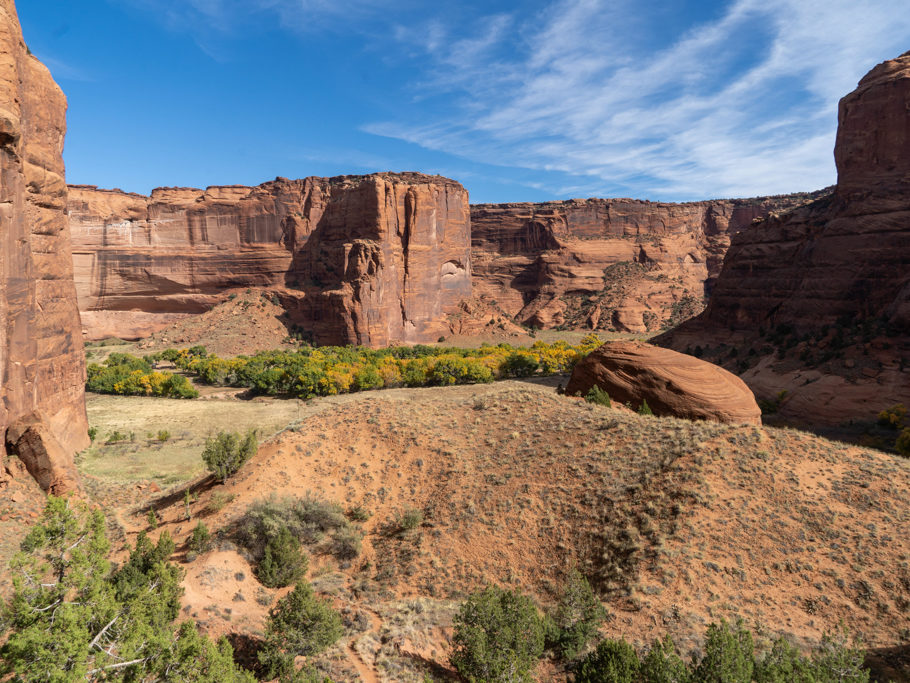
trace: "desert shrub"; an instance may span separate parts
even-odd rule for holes
[[[355,558],[360,554],[362,547],[362,535],[358,530],[348,527],[339,529],[333,534],[330,549],[333,555],[340,560],[351,560]]]
[[[459,673],[470,682],[531,681],[530,672],[542,655],[544,648],[544,626],[536,607],[529,597],[517,592],[491,586],[482,591],[471,595],[461,606],[454,620],[453,651],[450,661]]]
[[[638,410],[638,414],[645,416],[653,416],[654,414],[652,410],[644,398]]]
[[[585,396],[585,401],[591,403],[608,407],[611,407],[612,403],[608,393],[597,385],[593,385]]]
[[[216,491],[212,493],[208,503],[205,508],[208,513],[213,514],[220,511],[235,498],[235,495],[219,491]]]
[[[299,541],[286,527],[282,527],[277,534],[268,540],[266,544],[263,558],[258,564],[256,571],[258,580],[267,587],[276,588],[287,586],[299,580],[305,574],[308,564],[307,556],[302,552]]]
[[[320,541],[325,534],[349,528],[350,523],[340,505],[317,497],[308,495],[298,500],[294,513],[299,522],[301,541],[308,543],[315,543]]]
[[[910,458],[910,427],[903,429],[901,433],[896,440],[895,444],[895,448],[900,455]]]
[[[270,611],[265,632],[264,644],[259,653],[259,660],[264,670],[266,678],[291,678],[294,673],[294,657],[299,656],[314,656],[325,650],[343,635],[342,619],[329,605],[315,596],[310,585],[304,581],[296,585],[293,591],[279,601]]]
[[[406,533],[415,529],[422,525],[424,520],[423,512],[415,508],[405,508],[396,515],[393,521],[393,530],[397,533],[401,534]]]
[[[565,661],[575,659],[597,633],[606,616],[606,612],[585,577],[576,569],[570,573],[557,606],[552,615],[552,620],[556,630],[554,634],[554,648]]]
[[[611,640],[607,639],[598,644],[597,648],[590,653],[579,662],[575,674],[575,683],[638,683],[641,663],[637,654],[631,644],[623,640]]]
[[[739,623],[732,627],[723,619],[720,623],[713,623],[708,627],[703,654],[694,671],[697,681],[707,683],[751,683],[754,664],[754,647],[751,633]]]
[[[880,412],[878,416],[878,424],[884,427],[896,430],[900,428],[903,424],[907,414],[907,408],[902,404],[897,404]]]
[[[120,430],[116,430],[108,434],[106,441],[109,444],[128,440],[128,435],[119,431]]]
[[[302,498],[292,497],[278,498],[274,497],[253,503],[238,523],[235,532],[236,540],[248,550],[257,562],[264,557],[266,545],[284,529],[300,542],[309,545],[320,542],[328,533],[333,539],[331,549],[347,557],[355,546],[359,551],[359,537],[355,544],[353,536],[360,536],[360,532],[353,527],[340,506],[311,495]]]
[[[365,522],[370,518],[370,514],[361,504],[350,508],[346,513],[349,519],[359,522]]]
[[[200,520],[194,529],[188,542],[188,548],[193,552],[200,554],[205,552],[211,547],[211,535],[206,525]]]
[[[161,442],[165,442],[169,440],[171,436],[170,432],[167,430],[159,430],[157,434],[157,440]]]
[[[98,428],[94,426],[88,428],[88,435],[90,439],[91,442],[94,442],[97,436],[98,432]]]
[[[202,458],[209,472],[215,475],[216,479],[223,483],[238,471],[256,452],[258,445],[255,430],[250,430],[244,435],[234,432],[220,432],[217,436],[207,438]]]

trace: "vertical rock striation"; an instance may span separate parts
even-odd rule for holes
[[[13,0],[0,0],[0,438],[0,451],[18,454],[45,489],[60,493],[75,487],[76,477],[72,462],[73,452],[88,445],[87,424],[84,403],[84,358],[75,290],[69,228],[65,213],[67,196],[62,154],[66,125],[66,99],[46,68],[26,50]]]
[[[163,327],[176,317],[201,312],[212,306],[230,287],[272,287],[293,321],[320,344],[361,344],[379,346],[394,342],[431,342],[446,331],[446,316],[471,294],[468,194],[460,184],[444,178],[413,173],[290,180],[280,178],[256,187],[165,188],[154,190],[150,197],[77,185],[70,189],[69,212],[74,238],[75,277],[88,338],[143,336]]]

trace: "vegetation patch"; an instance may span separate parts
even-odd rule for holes
[[[111,353],[103,364],[92,363],[88,365],[87,372],[86,390],[98,393],[124,395],[132,395],[177,398],[198,398],[198,392],[183,375],[155,370],[147,360],[123,353]]]
[[[254,502],[236,525],[234,536],[242,546],[248,550],[261,571],[266,572],[266,581],[271,581],[272,571],[267,565],[275,565],[275,574],[282,563],[296,563],[296,547],[302,544],[314,548],[324,542],[323,549],[344,562],[353,559],[360,553],[362,533],[346,516],[341,506],[312,495],[301,497],[270,498]],[[298,576],[288,579],[282,574],[280,580],[287,581],[281,585],[290,585]]]
[[[549,344],[540,340],[528,348],[517,348],[505,343],[496,346],[484,345],[477,349],[440,348],[421,345],[372,349],[361,347],[305,347],[295,351],[279,350],[226,359],[208,353],[201,347],[180,350],[170,349],[136,360],[147,364],[168,361],[207,384],[249,388],[254,394],[297,397],[303,399],[383,388],[439,386],[486,383],[505,378],[566,373],[582,358],[603,343],[591,333],[574,346],[560,340]]]

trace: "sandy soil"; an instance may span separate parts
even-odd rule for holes
[[[325,543],[310,546],[310,580],[344,615],[347,635],[317,662],[337,680],[420,681],[425,673],[445,679],[453,613],[463,595],[491,582],[530,592],[544,608],[551,603],[567,571],[577,565],[596,583],[612,615],[603,632],[642,645],[669,631],[685,652],[698,647],[707,622],[741,617],[768,636],[784,633],[806,647],[843,621],[872,648],[896,647],[906,642],[910,591],[910,544],[903,530],[910,524],[910,462],[795,431],[648,418],[559,396],[545,383],[512,381],[480,386],[382,391],[311,401],[290,427],[267,441],[234,480],[221,487],[201,478],[191,483],[193,520],[187,520],[181,485],[160,494],[144,488],[141,500],[119,511],[127,538],[144,528],[147,505],[155,506],[165,527],[182,543],[199,518],[221,533],[214,551],[187,562],[185,608],[210,632],[257,637],[269,604],[282,593],[260,587],[244,554],[231,540],[230,528],[251,503],[268,496],[316,496],[349,508],[360,506],[371,515],[361,526],[364,547],[354,562],[335,560]],[[410,532],[395,530],[400,513],[419,509],[423,522]],[[565,678],[550,664],[546,680]],[[220,410],[220,402],[190,402]]]

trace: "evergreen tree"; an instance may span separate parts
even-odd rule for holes
[[[207,468],[219,481],[223,483],[237,472],[257,451],[258,444],[255,430],[249,430],[245,435],[235,432],[220,432],[217,436],[208,438],[202,454],[202,458]]]
[[[671,637],[667,635],[662,641],[655,641],[648,653],[641,661],[641,673],[643,680],[649,683],[688,683],[692,680],[685,662],[679,656]]]
[[[294,590],[278,602],[270,612],[265,635],[265,643],[259,654],[259,661],[269,678],[279,677],[283,679],[294,678],[294,657],[299,656],[313,656],[325,650],[344,634],[340,616],[324,601],[316,597],[308,583],[301,582],[296,585]]]
[[[575,683],[638,683],[641,666],[639,658],[632,645],[624,640],[608,640],[601,641],[596,649],[581,660],[576,670]]]
[[[519,593],[491,586],[471,596],[463,603],[455,620],[454,642],[455,648],[450,660],[460,674],[473,683],[493,683],[509,681],[529,681],[531,671],[544,652],[544,627],[536,607],[530,598]]]
[[[108,558],[110,546],[106,536],[104,514],[68,500],[51,496],[38,523],[31,529],[11,563],[14,594],[3,610],[5,632],[0,634],[0,677],[10,675],[17,681],[62,683],[76,680],[133,681],[253,681],[249,676],[234,666],[229,645],[216,647],[197,633],[193,624],[181,626],[177,635],[173,624],[179,609],[181,569],[167,561],[175,546],[166,533],[153,545],[145,534],[140,534],[127,562],[113,573]],[[187,648],[203,654],[187,656]]]
[[[739,622],[733,628],[723,619],[719,624],[709,624],[706,639],[704,653],[694,672],[696,680],[705,683],[750,683],[752,679],[754,646],[751,633]]]
[[[556,628],[556,648],[564,660],[573,660],[597,633],[606,616],[606,612],[586,579],[577,569],[573,569],[568,578],[558,605],[553,615],[553,621]]]
[[[257,569],[257,577],[263,585],[274,588],[287,586],[299,580],[305,574],[308,563],[306,555],[302,552],[299,540],[285,527],[281,527],[277,535],[269,539],[265,549],[265,554]]]

